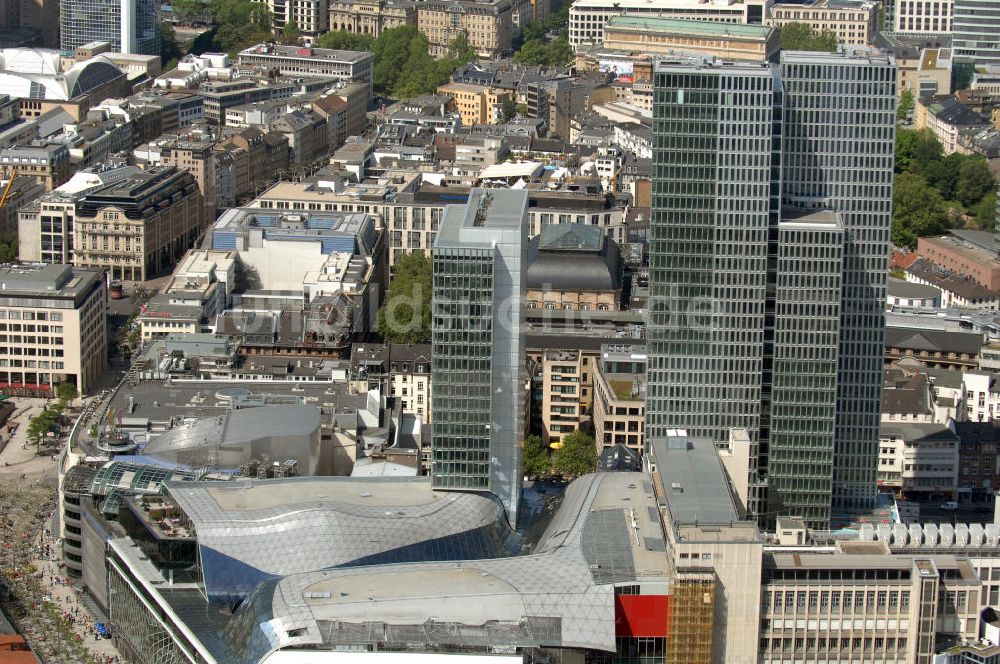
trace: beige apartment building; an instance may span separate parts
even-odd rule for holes
[[[343,31],[369,35],[376,38],[384,31],[396,27],[417,25],[417,5],[409,0],[335,0],[329,4],[329,30],[334,31]]]
[[[560,443],[561,439],[579,429],[584,420],[585,406],[582,401],[582,386],[584,370],[582,353],[574,350],[545,351],[541,368],[541,386],[542,390],[541,407],[543,444],[551,445]]]
[[[0,150],[0,166],[4,179],[16,176],[25,176],[33,178],[45,187],[46,191],[51,191],[66,182],[70,176],[70,156],[68,148],[63,144],[47,144],[43,145],[15,145]]]
[[[18,215],[18,257],[20,261],[28,263],[47,263],[68,264],[72,262],[72,235],[76,204],[79,194],[70,194],[57,190],[47,194],[20,211]]]
[[[837,34],[840,45],[868,46],[878,30],[879,4],[868,0],[819,0],[811,4],[773,4],[766,19],[766,24],[778,28],[788,23],[807,23],[816,31],[830,30]]]
[[[158,167],[138,175],[113,183],[87,194],[78,203],[74,234],[74,264],[80,267],[89,267],[107,271],[111,278],[135,282],[144,281],[168,272],[176,261],[192,246],[204,227],[204,203],[193,175],[173,167]]]
[[[205,220],[214,220],[217,206],[217,185],[215,141],[209,138],[200,138],[193,136],[174,136],[157,142],[160,148],[160,163],[164,166],[173,166],[191,173],[194,177],[203,198]]]
[[[451,96],[454,100],[464,126],[469,126],[485,124],[495,124],[500,120],[499,107],[503,102],[512,98],[512,91],[487,86],[454,82],[440,86],[436,92]]]
[[[644,428],[646,373],[646,355],[644,347],[625,344],[607,344],[602,347],[600,357],[593,370],[593,414],[594,436],[599,452],[616,445],[624,445],[640,454],[644,453]]]
[[[107,364],[106,287],[103,275],[99,271],[83,270],[60,264],[0,268],[0,393],[20,395],[51,395],[58,384],[72,382],[83,395],[89,393],[97,383]]]
[[[417,26],[430,42],[430,54],[436,57],[446,56],[449,44],[462,32],[480,57],[493,59],[509,54],[512,48],[513,33],[512,8],[511,0],[486,0],[479,2],[468,0],[428,0],[417,3]]]

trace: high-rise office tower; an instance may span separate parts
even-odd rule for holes
[[[669,429],[686,428],[691,435],[708,437],[723,443],[733,429],[761,430],[762,381],[769,232],[777,217],[775,170],[779,167],[780,135],[774,124],[780,121],[780,80],[771,65],[735,64],[725,68],[684,61],[659,63],[654,73],[654,112],[653,213],[649,239],[651,300],[647,332],[648,366],[646,422],[646,438],[663,437]],[[758,486],[750,487],[756,512],[764,497]],[[759,436],[751,436],[751,457],[758,457]]]
[[[521,491],[523,442],[527,396],[523,312],[528,226],[526,191],[473,189],[467,205],[449,205],[445,210],[433,250],[432,349],[433,412],[431,466],[432,485],[438,489],[491,491],[503,502],[512,525],[516,520]]]
[[[160,55],[160,3],[156,0],[62,0],[59,7],[61,50],[72,51],[81,46],[97,41],[110,43],[112,51],[131,54]]]
[[[655,68],[654,112],[653,213],[650,235],[650,304],[646,435],[655,438],[676,427],[725,445],[732,430],[745,428],[751,440],[747,509],[765,523],[780,515],[802,516],[815,528],[829,525],[831,506],[862,509],[874,502],[881,379],[886,262],[888,255],[893,160],[895,69],[890,59],[869,52],[826,54],[784,52],[781,64],[724,63],[705,59],[662,61]]]
[[[786,113],[784,137],[782,195],[785,203],[804,208],[825,207],[840,214],[845,235],[838,357],[836,442],[834,455],[833,506],[858,510],[874,504],[883,372],[886,283],[891,223],[895,133],[896,69],[893,59],[861,51],[857,56],[843,54],[783,53],[780,70],[786,93]]]
[[[954,57],[958,60],[970,62],[974,65],[991,64],[1000,64],[1000,0],[954,0],[954,9],[952,42]]]

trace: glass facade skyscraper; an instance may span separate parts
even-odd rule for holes
[[[657,437],[676,427],[725,445],[732,430],[746,429],[751,441],[747,510],[766,524],[779,515],[804,516],[812,527],[828,527],[831,507],[862,508],[874,501],[881,379],[886,263],[888,257],[894,127],[895,67],[889,59],[871,54],[821,54],[785,52],[780,65],[721,62],[702,58],[658,62],[654,75],[653,215],[650,233],[650,304],[646,436]]]
[[[653,215],[650,231],[650,309],[648,327],[647,438],[663,437],[668,429],[685,428],[693,437],[706,437],[722,443],[733,428],[759,432],[762,425],[762,383],[769,234],[778,212],[772,206],[779,152],[774,124],[780,121],[780,79],[770,65],[740,64],[724,68],[684,63],[662,64],[655,70],[654,109]],[[759,436],[751,436],[752,458],[759,457]],[[752,489],[757,503],[764,499],[758,489]]]
[[[1000,3],[996,0],[954,0],[952,42],[955,59],[971,62],[975,65],[990,64],[1000,64]]]
[[[512,524],[516,523],[521,491],[523,443],[527,397],[527,374],[524,352],[524,280],[528,236],[527,193],[523,191],[473,189],[466,205],[447,206],[433,248],[432,353],[433,411],[431,465],[432,485],[438,489],[490,491],[502,501]]]
[[[160,3],[155,0],[61,0],[59,8],[60,14],[60,49],[70,52],[81,46],[96,41],[109,42],[112,51],[133,54],[160,55],[159,25],[160,21]]]
[[[836,437],[833,484],[833,505],[842,509],[865,509],[875,502],[883,366],[887,265],[890,243],[895,134],[896,70],[893,59],[860,51],[858,55],[793,52],[781,54],[781,75],[786,89],[787,107],[783,153],[783,200],[788,204],[805,208],[824,207],[839,213],[844,230],[843,277],[839,334]]]

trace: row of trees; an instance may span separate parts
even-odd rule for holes
[[[563,438],[561,447],[553,450],[544,446],[540,437],[536,435],[528,436],[524,442],[524,473],[529,477],[537,478],[558,475],[568,479],[596,471],[598,459],[594,437],[578,430]]]
[[[918,237],[940,234],[950,227],[965,226],[987,230],[993,229],[996,206],[996,183],[984,158],[978,155],[944,154],[940,143],[930,130],[913,130],[898,128],[896,140],[896,172],[893,196],[892,240],[897,246],[915,247]]]
[[[71,383],[61,383],[56,387],[57,402],[48,406],[30,421],[26,433],[28,442],[35,445],[39,446],[43,438],[61,422],[62,415],[69,403],[78,396],[77,388]]]

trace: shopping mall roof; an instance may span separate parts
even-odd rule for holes
[[[373,565],[307,572],[265,582],[239,609],[225,630],[226,661],[253,662],[272,650],[287,648],[334,649],[353,646],[376,651],[386,644],[411,643],[436,652],[465,647],[544,646],[615,651],[614,584],[667,578],[667,557],[651,485],[635,473],[604,473],[585,476],[573,482],[532,554],[493,559],[446,561],[423,555],[424,562]],[[341,540],[327,538],[326,547]]]
[[[492,557],[508,555],[503,545],[509,534],[500,503],[486,494],[432,492],[428,478],[384,478],[306,477],[269,480],[245,480],[216,485],[203,483],[167,482],[168,492],[191,522],[198,537],[206,591],[212,599],[246,595],[265,579],[344,565]]]

